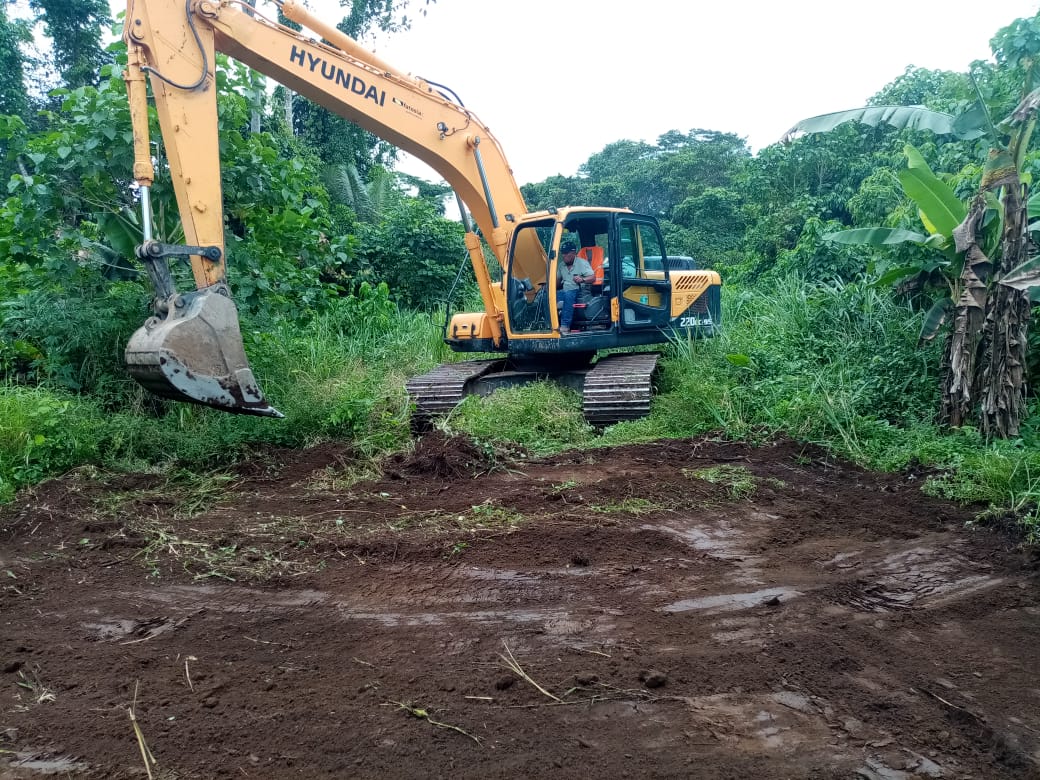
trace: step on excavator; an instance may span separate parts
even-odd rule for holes
[[[465,395],[541,379],[554,379],[582,392],[585,417],[599,427],[648,414],[659,353],[631,349],[715,334],[720,324],[720,277],[668,256],[657,220],[625,209],[567,205],[529,213],[502,149],[487,127],[447,87],[396,70],[339,30],[319,20],[294,0],[277,3],[283,16],[303,29],[293,30],[239,0],[129,0],[123,37],[128,46],[127,86],[135,149],[133,172],[142,206],[143,242],[136,250],[155,289],[154,314],[131,338],[124,353],[130,373],[153,394],[237,413],[281,417],[265,398],[245,356],[237,311],[227,282],[218,134],[215,53],[224,53],[426,162],[450,184],[462,205],[466,247],[481,296],[483,312],[449,314],[443,338],[453,351],[500,356],[445,364],[407,383],[419,421],[450,411]],[[150,192],[155,176],[150,149],[147,104],[150,83],[186,243],[166,244],[152,238]],[[189,258],[196,289],[177,292],[168,262]]]

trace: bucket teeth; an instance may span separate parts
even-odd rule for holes
[[[229,412],[261,416],[282,417],[280,412],[268,404],[254,377],[245,354],[235,305],[226,295],[211,288],[171,297],[168,315],[152,318],[134,333],[125,349],[125,361],[132,376],[149,391],[162,397],[214,407]]]

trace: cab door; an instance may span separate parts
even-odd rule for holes
[[[634,331],[665,328],[669,325],[671,302],[671,288],[666,263],[662,260],[666,256],[659,228],[655,221],[637,217],[621,216],[617,223],[617,239],[614,243],[618,257],[616,273],[620,276],[618,291],[619,313],[619,325],[623,331]]]

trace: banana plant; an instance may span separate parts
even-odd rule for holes
[[[874,127],[884,124],[899,129],[930,131],[938,135],[952,135],[961,140],[974,140],[984,135],[983,118],[976,107],[960,116],[928,109],[923,106],[871,106],[828,113],[801,120],[785,133],[781,140],[785,144],[803,134],[808,134],[829,132],[848,122],[855,122]]]
[[[834,243],[880,247],[908,243],[930,250],[920,262],[890,268],[876,280],[878,286],[886,286],[910,277],[917,277],[922,283],[939,273],[945,284],[945,289],[935,296],[923,322],[919,338],[922,343],[933,340],[950,318],[966,287],[974,287],[977,281],[963,277],[965,253],[955,247],[955,233],[967,216],[968,208],[954,193],[952,188],[934,174],[918,150],[910,144],[903,148],[908,167],[898,172],[897,177],[905,194],[915,205],[924,232],[890,227],[855,228],[826,234],[823,238]],[[984,199],[986,210],[983,216],[985,254],[991,254],[998,245],[1002,221],[999,201],[992,193],[986,193]]]
[[[927,235],[882,228],[869,228],[832,234],[831,240],[879,245],[910,241],[937,249],[946,259],[951,294],[933,305],[922,330],[922,337],[932,338],[944,324],[951,322],[943,358],[942,420],[954,428],[969,422],[978,397],[980,426],[986,438],[1016,437],[1025,409],[1025,368],[1030,301],[1027,293],[1040,285],[1040,264],[1027,260],[1025,201],[1020,173],[1040,108],[1040,88],[1034,88],[1035,53],[1014,62],[1026,62],[1025,94],[1011,116],[995,125],[980,94],[970,109],[957,117],[918,106],[857,108],[800,120],[784,137],[789,139],[800,133],[827,132],[847,122],[929,131],[963,140],[988,139],[990,147],[979,191],[968,208],[934,175],[913,147],[907,147],[908,166],[899,176],[904,191],[918,207]]]

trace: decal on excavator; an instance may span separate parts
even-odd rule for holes
[[[405,109],[409,113],[418,118],[422,118],[422,112],[421,110],[410,105],[404,101],[396,97],[392,97],[392,103]]]
[[[345,71],[341,68],[293,45],[289,59],[312,72],[316,72],[319,66],[321,74],[325,79],[331,81],[355,94],[371,100],[380,106],[384,105],[386,95],[385,91],[377,90],[375,86],[368,86],[365,81]]]
[[[713,323],[710,315],[706,314],[699,317],[697,316],[684,316],[680,318],[680,323],[679,327],[684,328],[693,328],[706,325],[712,325]]]

